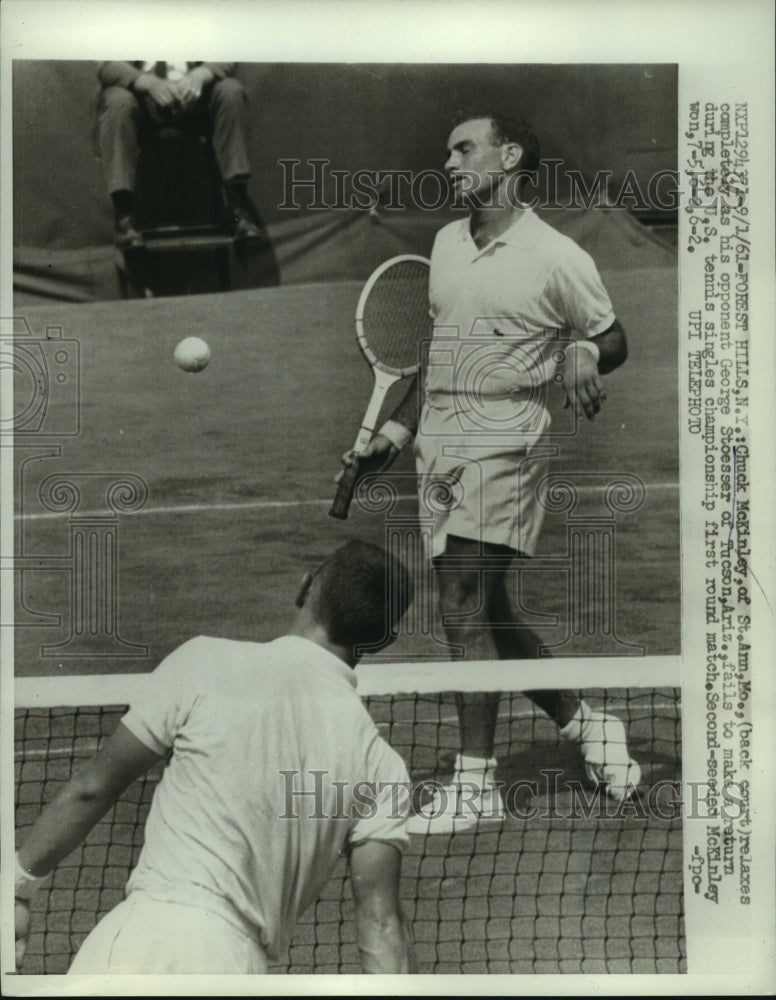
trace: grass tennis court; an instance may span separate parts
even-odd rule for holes
[[[31,307],[22,311],[36,337],[45,337],[48,325],[79,342],[80,433],[71,437],[33,436],[17,445],[17,552],[24,560],[17,585],[16,675],[147,672],[178,644],[198,633],[264,641],[284,630],[299,578],[352,533],[376,542],[384,541],[384,516],[355,510],[343,525],[326,516],[341,452],[353,442],[372,379],[357,350],[351,320],[362,282],[342,282],[177,299]],[[681,971],[681,829],[623,820],[611,825],[584,818],[555,825],[508,820],[501,833],[413,841],[404,878],[416,900],[416,932],[426,972]],[[629,338],[630,360],[607,381],[609,397],[601,417],[565,439],[555,469],[572,473],[633,474],[646,484],[645,503],[636,512],[619,515],[616,524],[616,632],[623,641],[640,645],[648,657],[676,654],[680,648],[678,471],[675,270],[666,268],[601,272]],[[124,641],[148,646],[148,654],[120,659],[42,655],[41,648],[65,641],[71,623],[70,516],[43,508],[40,487],[53,474],[96,483],[99,474],[139,476],[149,487],[144,508],[117,518],[118,630]],[[536,629],[549,645],[568,633],[569,603],[563,560],[567,551],[566,519],[548,514],[536,570],[522,575],[520,600],[543,622]],[[529,730],[509,739],[508,766],[522,777],[546,766],[579,769],[547,726],[537,745]],[[432,610],[390,651],[405,661],[424,656],[442,660]],[[199,375],[184,375],[171,360],[175,343],[188,334],[203,337],[212,346],[212,364]],[[651,728],[635,735],[643,759],[678,774],[679,750]],[[409,459],[396,468],[398,507],[410,534],[416,508]],[[583,653],[568,686],[586,687],[586,656],[611,652],[603,641],[600,649],[564,647],[564,657]],[[71,397],[53,393],[46,428],[66,426]],[[340,956],[338,916],[331,948],[348,972],[353,956]],[[635,871],[633,854],[642,852],[652,869]],[[438,746],[432,770],[455,742]],[[335,880],[330,887],[338,913],[341,884]],[[530,868],[539,856],[550,864],[541,873]],[[554,400],[556,427],[568,419]],[[433,942],[421,940],[433,923],[437,936]],[[618,825],[617,851],[607,842]],[[418,889],[421,874],[437,881]],[[43,626],[45,614],[61,618]]]
[[[356,510],[341,524],[326,516],[341,452],[353,444],[372,379],[356,347],[352,321],[360,282],[268,289],[218,296],[27,308],[24,314],[37,338],[52,324],[80,344],[81,431],[76,437],[28,437],[24,443],[60,444],[61,456],[43,457],[17,439],[16,461],[25,518],[17,526],[16,553],[35,559],[34,571],[24,572],[17,620],[16,647],[16,669],[20,674],[147,669],[193,633],[265,640],[284,626],[301,573],[353,533],[372,541],[383,541],[383,517]],[[623,640],[644,646],[647,656],[679,652],[679,552],[675,273],[668,269],[603,274],[630,340],[630,358],[609,380],[605,412],[574,436],[564,437],[555,470],[576,473],[635,473],[646,485],[646,501],[638,512],[619,515],[616,527],[616,627]],[[40,646],[66,639],[70,600],[68,572],[56,559],[69,553],[68,515],[45,510],[37,494],[45,477],[74,473],[133,474],[148,483],[148,499],[142,511],[121,516],[118,525],[118,618],[122,638],[150,646],[148,659],[66,661],[40,655]],[[541,630],[550,643],[563,633],[565,582],[562,573],[549,570],[525,574],[525,602],[540,613],[560,615],[560,625]],[[188,334],[202,336],[212,347],[213,359],[204,373],[184,375],[171,360],[175,343]],[[565,516],[547,515],[540,556],[563,557],[566,551]],[[397,471],[402,515],[416,512],[409,456],[403,456]],[[53,396],[45,428],[66,425],[71,398]],[[395,647],[404,660],[426,651],[427,635]],[[41,628],[34,612],[62,614],[64,625]],[[567,415],[556,405],[555,424],[560,428]]]

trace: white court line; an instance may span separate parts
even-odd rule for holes
[[[311,506],[327,506],[331,504],[333,497],[323,499],[259,500],[240,502],[186,504],[143,508],[128,512],[124,516],[131,517],[178,514],[275,509],[286,509]],[[17,513],[13,516],[17,521],[22,520],[26,522],[48,520],[68,516],[70,511],[21,514]],[[664,490],[669,491],[678,490],[679,485],[676,481],[664,483],[644,483],[647,490]],[[401,495],[397,498],[399,502],[417,501],[417,495],[413,494]],[[79,512],[79,517],[94,517],[105,513],[100,511],[90,512]],[[577,492],[585,494],[597,491],[599,487],[580,487]]]

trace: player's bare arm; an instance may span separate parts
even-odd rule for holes
[[[75,774],[58,794],[43,810],[17,853],[17,895],[15,911],[17,967],[23,958],[29,933],[29,898],[35,886],[35,880],[47,875],[58,863],[80,844],[91,829],[105,814],[129,785],[161,758],[135,736],[120,722],[116,731],[95,756]]]
[[[350,873],[355,905],[356,935],[363,973],[414,973],[416,969],[415,957],[408,925],[402,912],[399,893],[401,865],[401,853],[393,845],[377,841],[365,841],[353,847],[350,858]]]
[[[618,368],[627,359],[627,342],[625,332],[619,321],[615,321],[606,331],[586,341],[576,341],[569,346],[561,371],[563,375],[563,388],[566,395],[566,406],[573,406],[577,413],[583,412],[587,419],[592,419],[600,412],[601,406],[606,397],[602,376]],[[586,345],[595,345],[596,351]]]

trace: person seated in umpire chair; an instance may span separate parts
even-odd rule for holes
[[[103,167],[115,214],[116,246],[124,252],[142,249],[145,239],[137,223],[135,197],[138,156],[144,136],[153,131],[171,127],[210,136],[218,168],[223,182],[233,239],[243,241],[262,240],[266,237],[257,224],[247,192],[250,169],[248,154],[249,114],[247,93],[234,77],[235,63],[107,61],[100,64],[98,74],[102,88],[98,108],[98,136]]]

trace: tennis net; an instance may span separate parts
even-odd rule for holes
[[[402,898],[412,927],[420,973],[673,973],[685,971],[682,884],[682,823],[678,807],[681,777],[681,725],[678,660],[670,657],[600,661],[551,661],[532,664],[372,664],[359,667],[359,689],[381,733],[404,758],[417,788],[449,780],[459,739],[456,692],[501,691],[496,741],[497,779],[503,783],[505,819],[453,834],[413,835],[403,863]],[[32,933],[22,973],[62,973],[96,921],[123,898],[123,887],[142,847],[144,824],[161,767],[134,784],[87,838],[59,867],[32,903]],[[113,730],[144,679],[142,675],[22,680],[16,685],[16,824],[20,835],[69,776],[74,764],[90,755]],[[642,766],[638,799],[619,804],[596,792],[588,780],[576,745],[560,741],[557,727],[523,695],[510,690],[517,674],[524,690],[570,686],[593,709],[617,716],[625,725],[630,753]],[[358,973],[359,967],[346,862],[343,858],[317,901],[300,920],[287,962],[271,971],[295,973]]]

